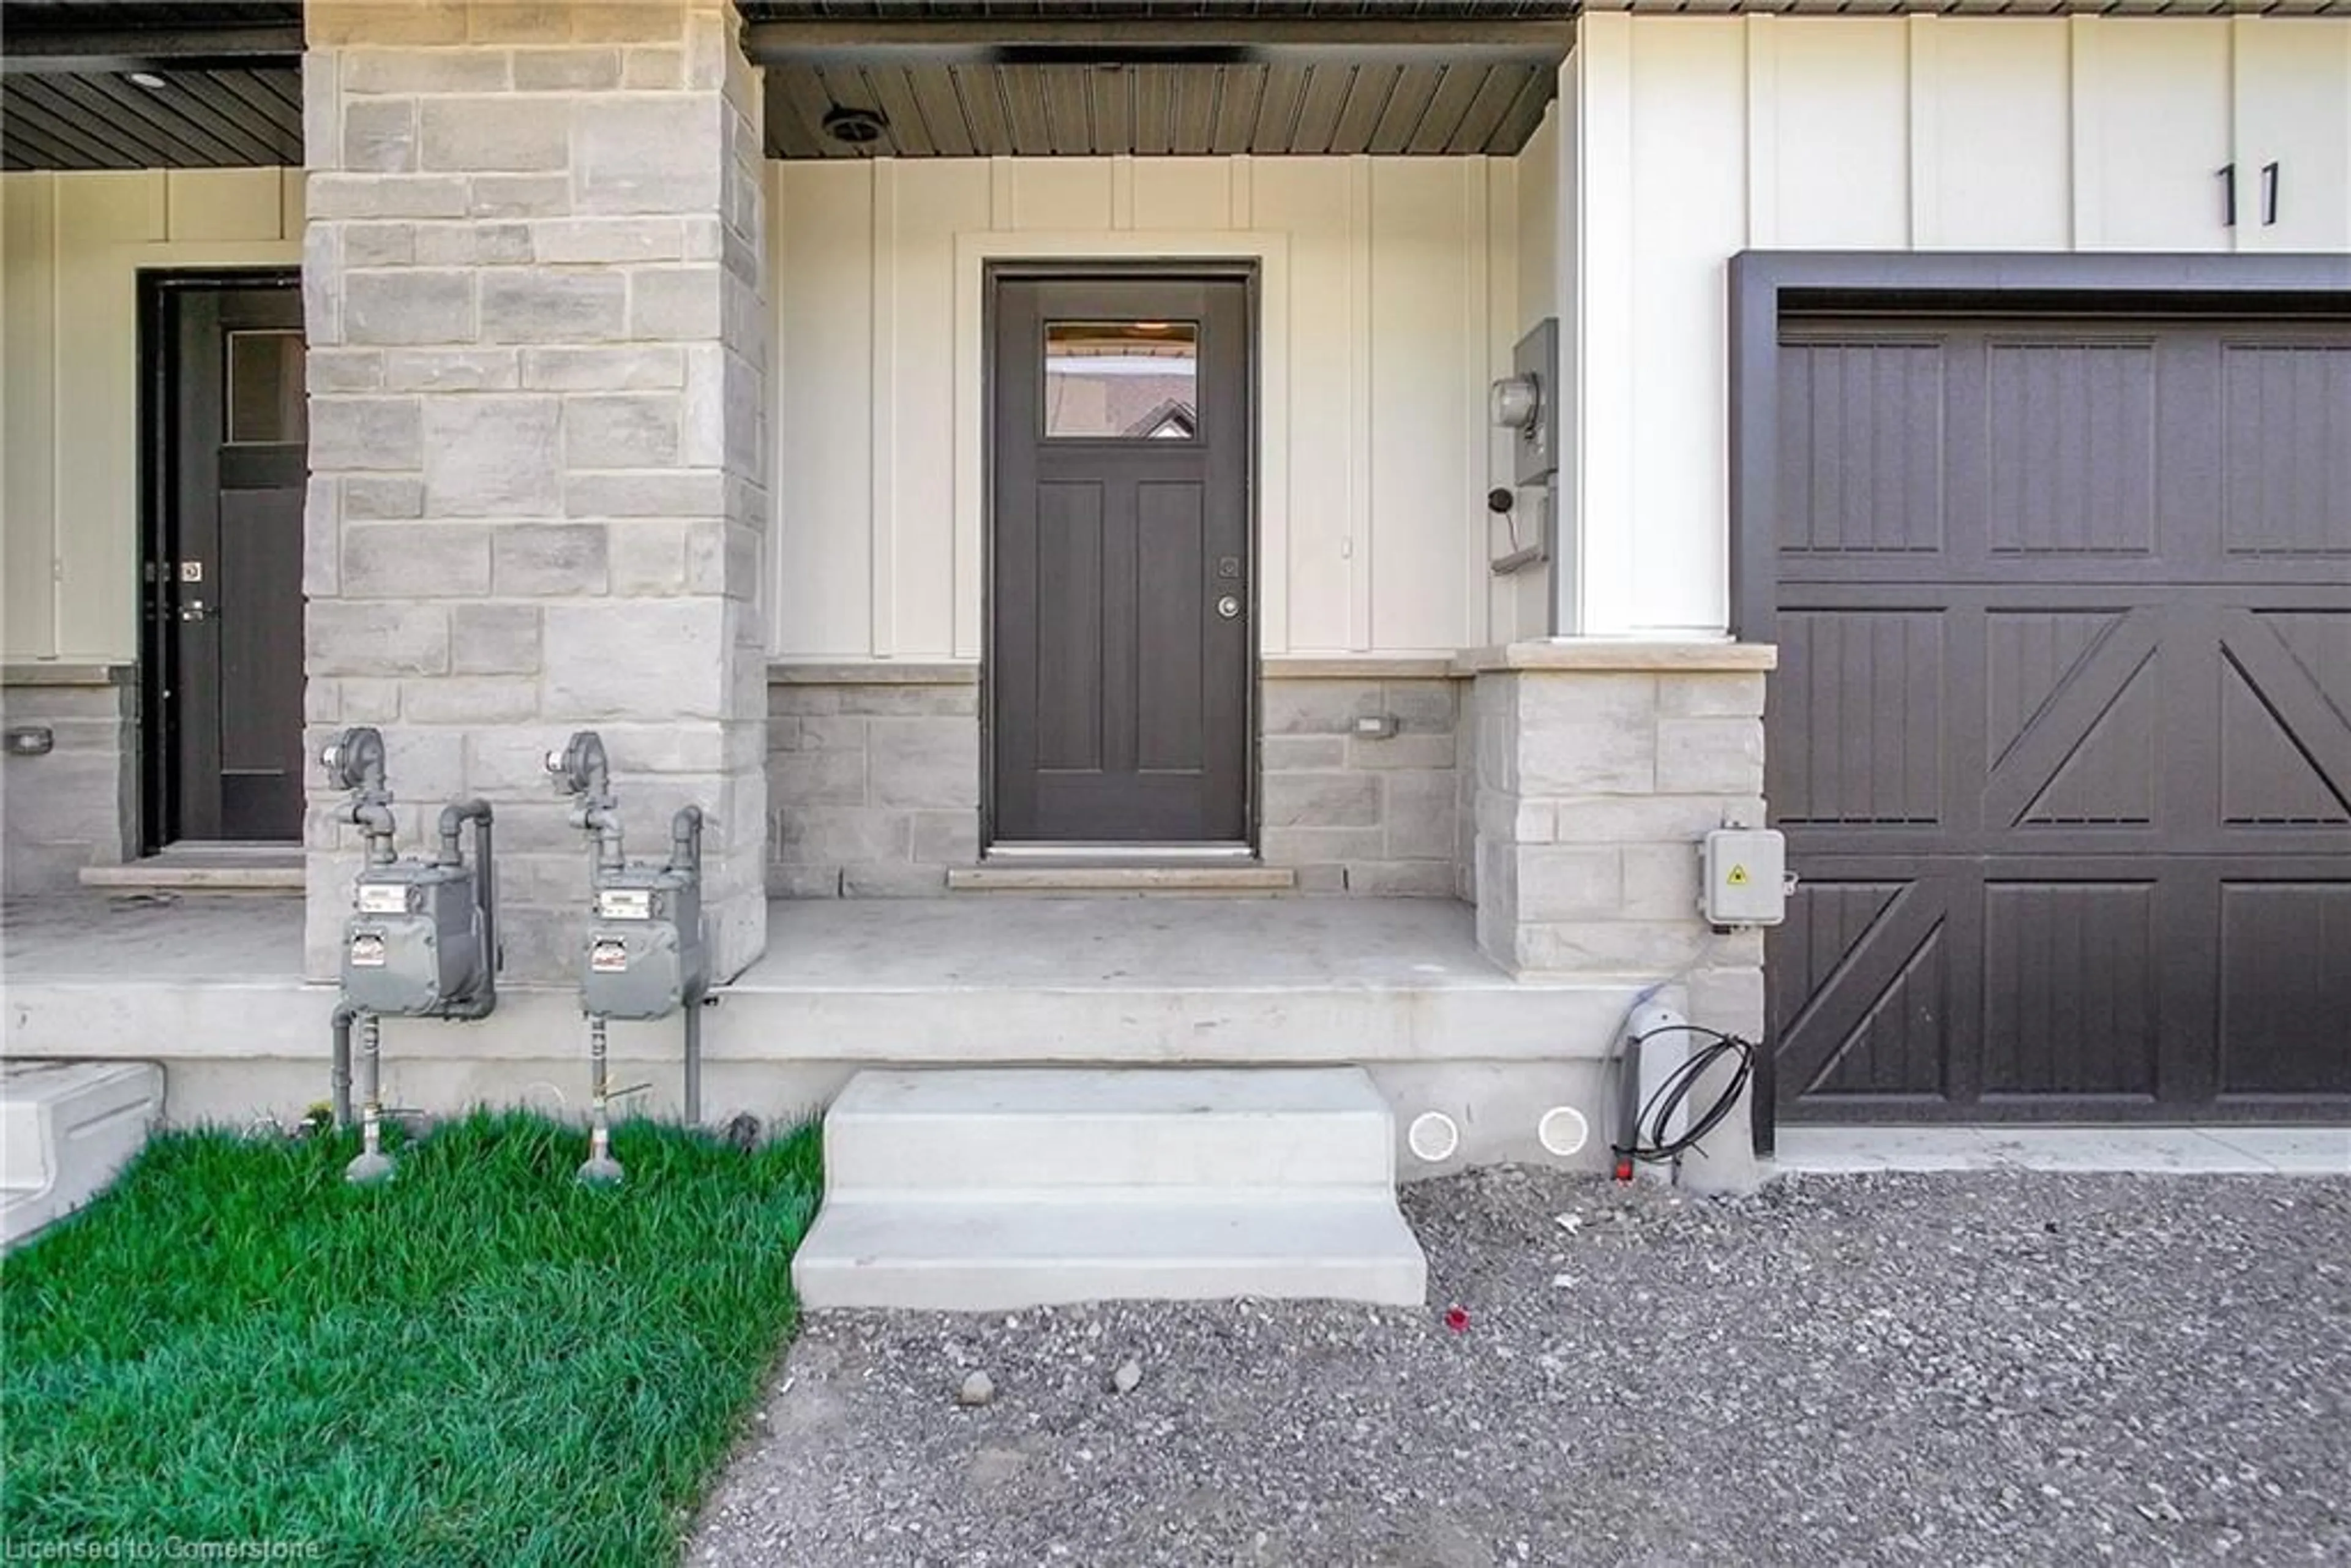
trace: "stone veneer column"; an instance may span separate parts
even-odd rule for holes
[[[1472,697],[1476,758],[1474,880],[1478,939],[1489,956],[1519,975],[1654,983],[1673,978],[1685,988],[1691,1020],[1761,1042],[1764,1029],[1761,936],[1753,930],[1717,935],[1701,919],[1699,852],[1704,834],[1717,826],[1764,822],[1762,703],[1775,650],[1764,645],[1641,647],[1564,643],[1507,648],[1478,676]],[[1736,1186],[1750,1177],[1746,1118],[1738,1116],[1708,1141],[1709,1158],[1685,1165],[1688,1179]]]
[[[312,463],[306,549],[308,729],[313,751],[343,724],[382,728],[409,849],[447,799],[476,793],[496,803],[509,979],[565,977],[586,892],[585,849],[541,771],[541,755],[578,727],[600,729],[610,750],[632,856],[665,854],[670,811],[691,800],[707,811],[705,914],[718,977],[737,973],[764,947],[765,639],[753,606],[767,512],[763,467],[762,146],[760,84],[738,49],[739,16],[721,0],[587,5],[310,0],[304,78],[308,182],[305,265]],[[314,771],[308,835],[311,972],[330,975],[358,845]]]

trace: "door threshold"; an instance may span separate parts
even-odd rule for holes
[[[983,860],[988,862],[1068,865],[1140,864],[1192,865],[1206,862],[1258,864],[1258,854],[1249,843],[1238,841],[1185,842],[1039,841],[995,843],[983,852]]]
[[[946,881],[950,891],[974,893],[1076,894],[1095,895],[1266,896],[1295,891],[1295,871],[1251,862],[1215,863],[1134,863],[1028,861],[1018,863],[993,863],[949,869]]]
[[[154,855],[120,864],[87,866],[78,873],[80,885],[111,891],[163,891],[209,893],[300,893],[306,888],[305,854],[299,844],[204,841],[174,843]]]

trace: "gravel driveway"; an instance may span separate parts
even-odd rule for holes
[[[967,1319],[854,1312],[811,1319],[689,1544],[692,1564],[995,1564],[1976,1563],[2351,1563],[2351,1180],[2019,1174],[1797,1177],[1747,1200],[1687,1199],[1545,1172],[1499,1169],[1410,1186],[1403,1201],[1432,1261],[1427,1312],[1258,1303],[1064,1309]],[[958,1408],[957,1386],[981,1368],[997,1391],[985,1407]],[[1130,1356],[1143,1374],[1131,1394],[1108,1386]]]

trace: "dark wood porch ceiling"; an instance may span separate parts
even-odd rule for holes
[[[1517,152],[1540,121],[1571,37],[1571,0],[1107,0],[1055,5],[1027,0],[753,0],[744,6],[752,54],[768,67],[768,141],[782,157],[1153,154],[1450,154]],[[868,111],[869,141],[842,141],[825,123],[841,110]]]
[[[2182,15],[2351,15],[2348,0],[743,0],[747,47],[768,71],[769,153],[789,158],[1160,153],[1514,153],[1550,102],[1573,17],[1583,11]],[[0,0],[0,166],[10,170],[299,165],[301,0]],[[872,139],[845,141],[826,131],[828,114],[863,110]]]
[[[1525,144],[1554,93],[1556,60],[1483,60],[1424,63],[1372,58],[1197,63],[1122,62],[1101,65],[786,61],[768,69],[768,135],[771,152],[784,158],[1024,156],[1103,154],[1511,153]],[[865,146],[838,140],[825,130],[826,116],[841,108],[877,111],[879,135]]]
[[[119,0],[7,0],[0,5],[0,168],[67,170],[298,165],[302,162],[299,0],[249,4],[122,3]]]

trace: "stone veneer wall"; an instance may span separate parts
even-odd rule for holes
[[[1490,957],[1520,977],[1670,987],[1693,1022],[1764,1043],[1765,998],[1761,931],[1714,932],[1699,913],[1701,840],[1719,825],[1762,825],[1765,675],[1776,654],[1770,646],[1534,644],[1482,655],[1474,690],[1474,881],[1478,940]],[[1746,1188],[1757,1174],[1743,1106],[1707,1140],[1704,1158],[1684,1162],[1679,1178],[1700,1187]],[[1702,1103],[1733,1071],[1724,1061],[1698,1088]]]
[[[977,674],[967,667],[913,666],[883,674],[880,666],[781,666],[769,688],[769,890],[789,897],[925,895],[944,892],[947,869],[977,862],[981,770]],[[1458,681],[1428,675],[1378,677],[1269,674],[1262,685],[1261,841],[1266,863],[1295,869],[1301,893],[1453,897],[1458,798],[1455,768]],[[1384,715],[1398,720],[1398,734],[1384,740],[1353,735],[1355,719]]]
[[[945,892],[946,869],[974,864],[977,860],[980,765],[977,675],[967,671],[920,672],[896,679],[856,679],[812,671],[787,672],[770,685],[768,735],[768,885],[772,894],[790,897],[930,895]]]
[[[579,727],[602,733],[632,851],[659,856],[674,807],[694,800],[706,810],[704,905],[716,977],[737,974],[764,948],[766,628],[755,604],[765,528],[762,87],[738,47],[741,18],[725,0],[644,0],[630,5],[523,5],[493,0],[308,0],[304,100],[308,173],[305,257],[311,465],[305,558],[308,748],[353,722],[382,727],[408,848],[442,800],[478,794],[496,806],[507,974],[520,980],[565,976],[586,886],[584,842],[541,772],[541,757]],[[358,846],[334,795],[314,775],[308,828],[310,972],[331,974]]]
[[[43,727],[53,735],[53,749],[41,756],[0,755],[0,889],[13,896],[70,888],[83,866],[121,863],[138,841],[136,779],[138,695],[131,669],[122,665],[11,666],[0,677],[0,723],[10,728]]]
[[[1759,1039],[1763,1024],[1761,933],[1716,934],[1700,917],[1699,847],[1706,832],[1724,824],[1763,824],[1763,706],[1770,648],[1740,647],[1645,653],[1634,649],[1548,654],[1619,661],[1596,667],[1505,667],[1479,673],[1473,695],[1477,768],[1473,873],[1479,944],[1495,961],[1521,975],[1675,977],[1687,982],[1694,1018]],[[1657,667],[1621,667],[1648,657]]]
[[[1295,869],[1302,893],[1455,897],[1454,856],[1457,818],[1456,738],[1459,683],[1447,676],[1296,676],[1270,671],[1261,686],[1260,822],[1262,857],[1268,864]],[[1386,739],[1354,735],[1356,719],[1383,716],[1395,719],[1398,732]]]

